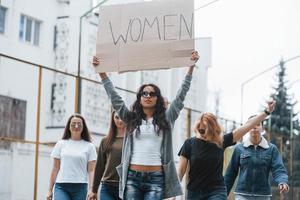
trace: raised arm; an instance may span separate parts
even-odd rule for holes
[[[193,70],[194,70],[195,64],[188,68],[188,70],[184,80],[175,98],[170,105],[169,109],[166,112],[167,117],[169,117],[170,121],[173,122],[177,119],[181,110],[182,110],[184,106],[183,102],[184,102],[186,95],[189,90],[192,78]],[[197,50],[192,53],[191,60],[192,60],[196,63],[198,61],[199,57]]]
[[[232,155],[229,165],[227,167],[224,178],[227,190],[227,194],[228,196],[232,188],[238,174],[239,168],[239,164],[240,154],[237,146],[236,146]]]
[[[106,73],[99,73],[99,75],[102,81],[104,87],[111,101],[113,108],[117,113],[120,118],[126,123],[127,123],[129,118],[130,112],[128,108],[126,107],[125,103],[117,92],[113,84],[108,77]],[[98,66],[100,62],[98,58],[94,56],[93,59],[93,63],[94,67]]]
[[[266,107],[265,111],[256,116],[252,118],[242,126],[233,131],[233,142],[237,142],[239,140],[248,132],[258,124],[260,123],[274,110],[276,102],[274,101],[270,101],[269,103],[268,101],[267,109]]]

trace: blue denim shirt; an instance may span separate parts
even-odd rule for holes
[[[271,173],[276,183],[279,184],[283,183],[288,184],[288,177],[287,172],[283,164],[281,156],[276,146],[272,144],[267,142],[265,138],[262,137],[261,143],[256,147],[253,146],[249,139],[248,139],[243,143],[236,146],[229,164],[224,177],[227,190],[228,195],[239,172],[238,182],[235,191],[235,193],[247,195],[260,196],[271,196],[270,172]]]

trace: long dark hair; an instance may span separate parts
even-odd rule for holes
[[[91,142],[91,137],[89,132],[84,118],[80,114],[76,113],[72,115],[71,115],[68,120],[67,122],[67,126],[66,124],[64,132],[62,139],[66,140],[67,139],[71,138],[70,124],[72,119],[72,118],[77,117],[75,118],[80,118],[82,121],[83,125],[83,129],[81,135],[81,139],[82,139],[88,142]]]
[[[104,138],[102,139],[106,140],[104,142],[104,151],[107,152],[111,150],[112,145],[116,138],[117,134],[117,127],[114,120],[114,117],[116,113],[114,110],[111,115],[111,117],[109,129],[107,136]]]
[[[129,121],[127,127],[129,131],[127,132],[132,133],[134,129],[137,129],[137,134],[141,133],[140,132],[140,128],[139,127],[142,123],[142,119],[146,120],[146,115],[143,110],[143,108],[140,102],[143,90],[145,87],[149,86],[153,88],[157,97],[157,101],[154,109],[155,109],[153,116],[153,122],[152,122],[157,133],[158,135],[160,131],[160,130],[167,131],[165,130],[170,130],[170,126],[166,118],[165,111],[166,111],[166,107],[164,105],[164,100],[160,90],[159,87],[154,84],[145,84],[140,87],[136,96],[137,97],[135,101],[132,106],[132,111],[134,114]]]

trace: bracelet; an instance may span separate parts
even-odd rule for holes
[[[264,112],[266,115],[270,115],[271,113],[269,111],[268,112],[266,108],[264,111]]]

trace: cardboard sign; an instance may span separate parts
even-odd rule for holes
[[[193,63],[190,59],[192,51],[194,50],[194,4],[193,0],[168,0],[166,1],[156,1],[106,6],[101,7],[99,11],[99,23],[96,56],[100,58],[100,64],[96,69],[97,72],[117,72],[134,71],[150,69],[157,69],[181,67],[191,66]]]

